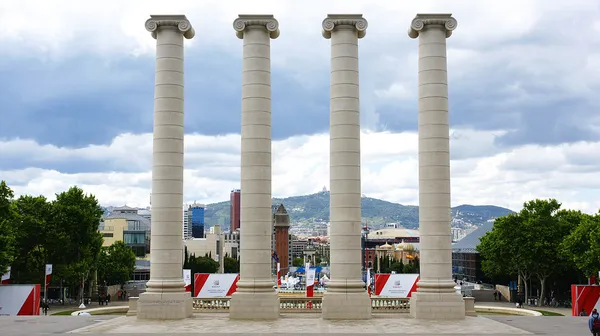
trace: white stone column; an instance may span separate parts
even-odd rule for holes
[[[408,35],[412,38],[419,38],[418,86],[419,90],[418,114],[419,164],[419,221],[420,243],[420,279],[418,283],[418,291],[411,296],[411,316],[418,318],[431,319],[461,319],[465,317],[465,308],[461,294],[455,293],[452,275],[451,220],[450,166],[449,143],[448,95],[446,47],[446,40],[457,26],[457,21],[448,14],[418,14],[411,24]]]
[[[152,179],[152,205],[151,258],[150,280],[147,284],[147,292],[140,295],[137,311],[138,318],[147,319],[182,319],[192,315],[192,300],[190,294],[185,292],[182,274],[182,224],[184,144],[184,50],[183,41],[184,37],[190,39],[194,37],[194,31],[190,23],[184,15],[153,15],[144,25],[156,40],[156,65],[154,107],[153,158]]]
[[[271,275],[272,220],[271,179],[271,91],[270,40],[279,37],[278,21],[271,15],[240,15],[233,24],[237,37],[243,40],[242,99],[241,160],[241,205],[240,238],[241,243],[240,278],[237,284],[237,290],[231,298],[230,317],[234,319],[279,319],[279,299]]]
[[[322,22],[323,36],[331,41],[330,118],[330,243],[331,279],[328,283],[328,289],[323,299],[323,319],[371,319],[371,302],[362,279],[361,242],[361,195],[359,85],[358,40],[366,35],[367,21],[360,15],[330,15]]]

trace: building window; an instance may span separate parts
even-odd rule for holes
[[[103,233],[103,237],[107,238],[111,238],[115,235],[112,233]]]

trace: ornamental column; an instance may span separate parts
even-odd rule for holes
[[[156,67],[154,99],[153,165],[152,170],[152,199],[151,262],[150,279],[147,285],[147,291],[139,296],[137,317],[141,319],[183,319],[192,315],[192,300],[189,294],[185,292],[182,271],[182,224],[184,143],[184,57],[183,38],[192,39],[195,33],[190,23],[184,15],[153,15],[144,25],[156,40]]]
[[[271,90],[270,40],[279,37],[278,21],[271,15],[241,15],[232,23],[238,37],[243,40],[242,102],[241,155],[241,171],[240,278],[237,284],[237,291],[231,296],[230,319],[279,319],[279,299],[271,275],[272,212],[271,185]]]
[[[361,199],[359,85],[358,40],[366,35],[367,21],[360,15],[330,15],[322,23],[324,38],[331,40],[330,119],[330,243],[331,279],[328,283],[328,289],[323,298],[322,316],[326,319],[371,319],[371,302],[362,279],[361,242]]]
[[[449,14],[418,14],[411,24],[408,34],[412,38],[419,38],[418,86],[419,90],[418,116],[419,194],[420,269],[420,278],[417,292],[412,294],[410,307],[412,317],[427,319],[463,319],[465,315],[465,308],[462,296],[455,291],[452,275],[451,216],[449,133],[446,40],[457,26],[457,21]]]

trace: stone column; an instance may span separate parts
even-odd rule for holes
[[[359,84],[358,39],[365,37],[367,22],[361,15],[328,15],[322,24],[324,37],[331,40],[330,119],[330,243],[331,279],[328,284],[328,290],[324,296],[322,314],[324,319],[371,319],[371,302],[362,279],[361,244],[361,198]]]
[[[279,319],[279,299],[271,275],[272,218],[271,181],[271,93],[270,40],[279,37],[278,21],[271,15],[240,15],[233,23],[237,37],[243,40],[242,99],[241,162],[241,213],[240,236],[241,255],[240,264],[240,279],[237,284],[237,291],[233,295],[231,300],[230,315],[231,319]]]
[[[183,40],[193,38],[195,33],[190,23],[184,15],[153,15],[144,25],[156,40],[156,67],[154,101],[153,165],[152,172],[152,201],[151,262],[150,279],[147,285],[147,291],[140,295],[138,305],[138,319],[183,319],[192,315],[192,300],[189,294],[185,292],[182,274],[182,226],[184,142],[184,53]]]
[[[420,279],[418,283],[418,291],[412,295],[410,306],[412,317],[428,319],[461,319],[465,317],[465,306],[461,295],[455,292],[452,277],[451,218],[449,133],[446,40],[457,26],[457,21],[448,14],[418,14],[411,24],[408,35],[412,38],[419,38],[418,86],[419,90],[418,114],[419,192],[420,269]]]

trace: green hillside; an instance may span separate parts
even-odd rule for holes
[[[403,205],[373,198],[362,197],[362,211],[363,221],[368,222],[369,226],[377,227],[387,223],[400,223],[407,228],[418,228],[418,206]],[[292,223],[319,221],[329,221],[329,192],[320,192],[315,194],[300,196],[294,196],[286,198],[273,198],[273,204],[283,203],[290,215]],[[462,226],[468,224],[480,225],[491,219],[512,213],[510,209],[488,205],[461,205],[452,209],[453,226]],[[229,226],[230,201],[207,204],[205,215],[205,222],[210,226],[217,224]]]

